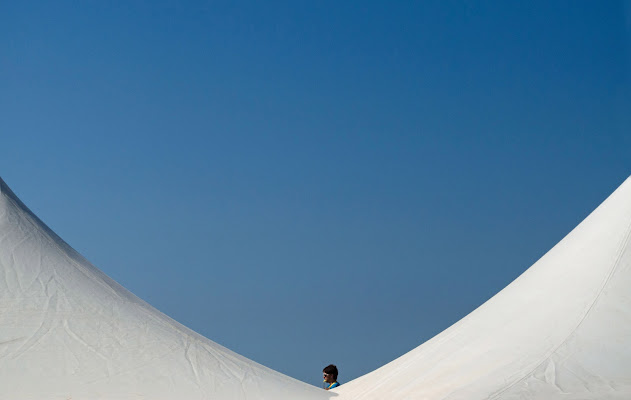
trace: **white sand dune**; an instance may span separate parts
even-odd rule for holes
[[[171,399],[184,400],[207,399],[302,399],[325,400],[333,395],[264,367],[221,346],[179,324],[141,300],[98,270],[43,224],[12,192],[0,179],[0,399],[20,400],[25,399]]]
[[[470,314],[434,338],[381,368],[340,387],[337,391],[343,399],[446,399],[453,400],[496,399],[631,399],[631,178],[629,178],[599,207],[559,243],[510,285]]]

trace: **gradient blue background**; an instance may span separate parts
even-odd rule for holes
[[[19,196],[47,224],[100,269],[163,312],[222,345],[281,372],[319,386],[322,366],[336,362],[343,383],[370,371],[408,351],[454,323],[513,280],[573,228],[631,173],[630,4],[615,1],[453,2],[292,1],[280,2],[79,2],[5,2],[0,8],[0,174]]]

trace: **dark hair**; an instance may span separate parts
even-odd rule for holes
[[[335,379],[337,379],[338,374],[338,370],[336,366],[332,364],[330,364],[323,369],[323,373],[329,374],[334,376]]]

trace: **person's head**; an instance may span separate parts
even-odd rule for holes
[[[324,381],[330,383],[332,383],[336,382],[338,374],[338,370],[336,366],[332,364],[330,364],[323,369],[323,373]]]

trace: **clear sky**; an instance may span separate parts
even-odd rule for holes
[[[628,3],[612,1],[408,1],[168,2],[164,1],[62,2],[4,2],[0,8],[0,175],[41,219],[100,269],[158,309],[209,338],[256,361],[308,383],[321,385],[321,369],[328,363],[338,364],[342,383],[358,377],[407,352],[454,323],[503,288],[553,246],[631,174],[631,9]]]

